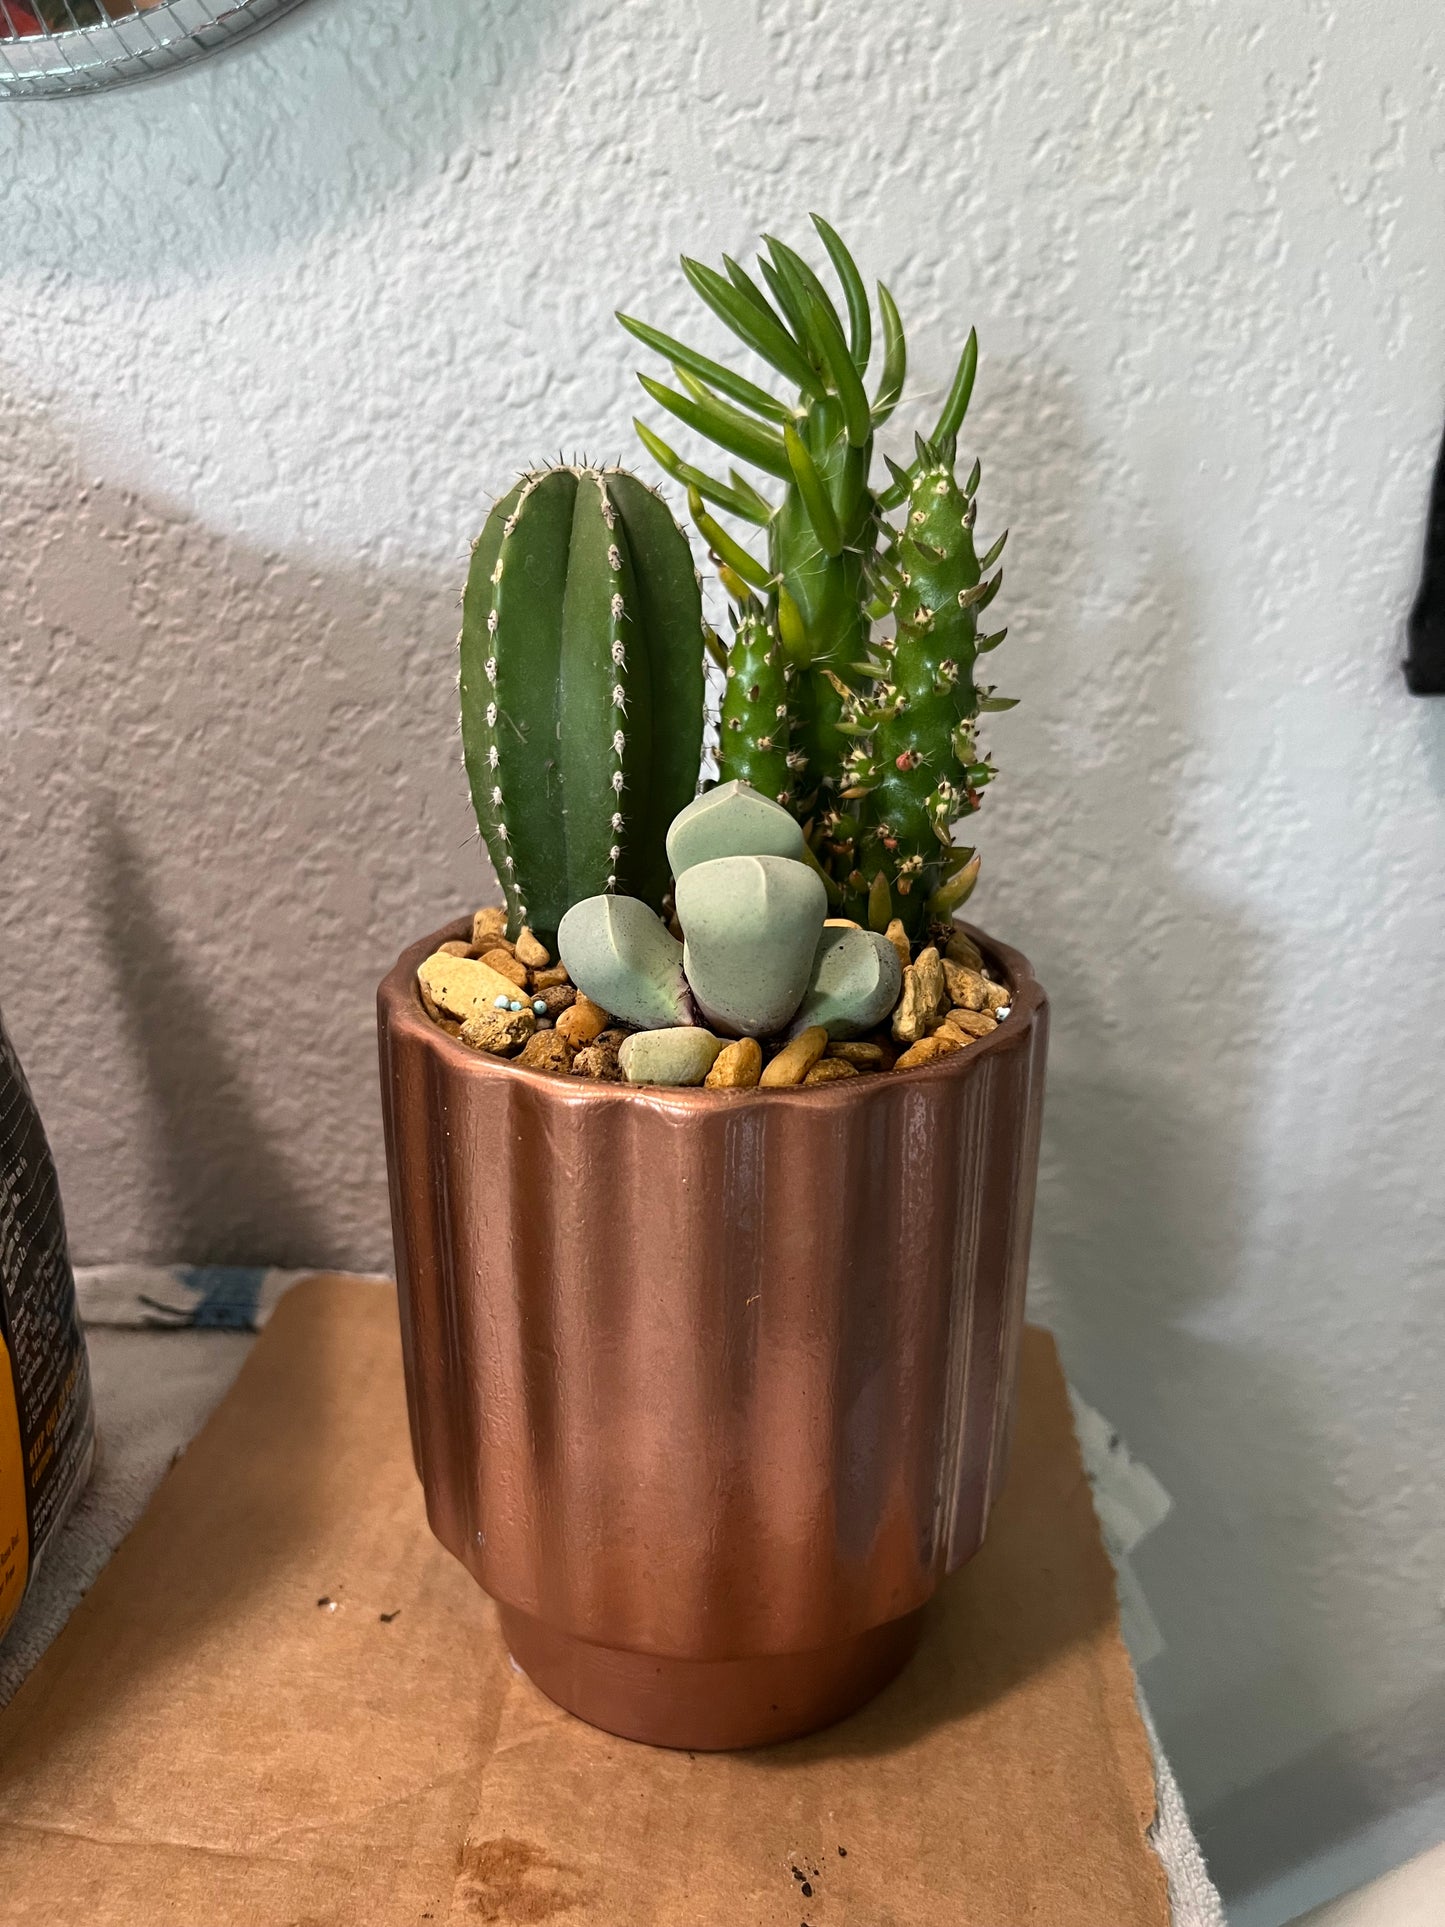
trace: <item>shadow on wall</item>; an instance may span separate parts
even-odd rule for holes
[[[156,499],[91,482],[73,445],[44,414],[0,406],[0,469],[8,476],[0,536],[9,563],[0,583],[0,885],[0,992],[57,1154],[73,1248],[79,1262],[131,1259],[389,1267],[390,1248],[376,1083],[374,986],[406,941],[494,894],[458,765],[453,658],[460,567],[409,573],[356,563],[334,571],[247,548]]]
[[[154,1229],[163,1249],[180,1254],[225,1253],[260,1236],[268,1253],[301,1254],[325,1250],[328,1235],[317,1204],[305,1195],[299,1170],[275,1141],[232,1057],[229,1040],[218,1018],[216,985],[201,975],[173,939],[134,841],[117,813],[115,797],[97,797],[96,875],[93,892],[106,932],[106,958],[114,973],[123,1023],[142,1077],[156,1207],[164,1216]]]
[[[1422,1790],[1442,1786],[1442,1737],[1445,1733],[1445,1686],[1437,1683],[1365,1726],[1332,1735],[1283,1768],[1219,1803],[1208,1816],[1218,1874],[1233,1896],[1251,1894],[1296,1873],[1301,1863],[1332,1856],[1340,1862],[1340,1877],[1301,1895],[1301,1904],[1313,1903],[1324,1890],[1376,1878],[1438,1839],[1439,1803],[1415,1820],[1411,1811],[1422,1806]]]
[[[1041,362],[990,362],[987,406],[1019,495],[1009,506],[1033,554],[1015,542],[1013,576],[1043,584],[1015,619],[998,671],[1026,705],[997,732],[1006,768],[1048,773],[988,826],[986,923],[995,923],[1032,953],[1055,1009],[1035,1240],[1035,1284],[1074,1381],[1136,1442],[1177,1499],[1176,1511],[1135,1557],[1169,1647],[1143,1681],[1216,1874],[1228,1896],[1311,1850],[1325,1829],[1362,1825],[1378,1809],[1363,1748],[1330,1732],[1342,1655],[1318,1597],[1319,1574],[1340,1564],[1330,1448],[1313,1416],[1320,1396],[1258,1347],[1232,1347],[1207,1333],[1240,1285],[1266,1200],[1253,1174],[1272,1095],[1262,1080],[1280,1075],[1279,987],[1269,934],[1215,894],[1190,860],[1187,813],[1211,796],[1200,727],[1218,727],[1203,646],[1206,590],[1161,533],[1145,476],[1104,477],[1064,381]],[[1100,560],[1129,582],[1099,585]],[[1016,645],[1026,665],[1003,662]]]

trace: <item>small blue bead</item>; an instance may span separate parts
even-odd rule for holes
[[[521,1003],[516,1000],[509,1000],[507,1007],[513,1012],[520,1011],[522,1007]]]
[[[545,1000],[539,998],[533,1001],[532,1008],[537,1015],[546,1015],[547,1007]]]
[[[506,1010],[505,1009],[509,1008],[509,999],[504,995],[499,995],[494,1001],[494,1008]]]

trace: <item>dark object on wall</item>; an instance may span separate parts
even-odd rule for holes
[[[86,1482],[93,1457],[93,1418],[87,1355],[79,1318],[55,1171],[41,1121],[18,1060],[0,1021],[0,1638],[13,1616],[44,1552]]]
[[[1427,527],[1423,570],[1419,590],[1408,621],[1408,651],[1404,665],[1407,688],[1416,695],[1445,695],[1445,444],[1442,447],[1433,482]]]
[[[786,1091],[646,1090],[522,1068],[465,1047],[430,1020],[417,997],[416,968],[461,922],[406,951],[379,991],[383,1101],[412,1439],[433,1530],[500,1604],[502,1632],[520,1666],[555,1702],[624,1737],[693,1749],[734,1748],[792,1737],[842,1717],[879,1689],[909,1657],[926,1600],[978,1549],[1007,1458],[1037,1165],[1048,1013],[1042,989],[1020,953],[966,930],[1014,992],[1011,1018],[982,1041],[917,1070]]]

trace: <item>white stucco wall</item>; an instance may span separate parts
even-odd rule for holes
[[[1445,20],[1435,0],[1369,6],[1074,0],[534,0],[322,0],[209,68],[104,99],[0,111],[0,782],[0,996],[52,1126],[78,1255],[388,1261],[371,1035],[371,988],[402,943],[485,892],[454,741],[451,649],[466,548],[493,489],[555,449],[628,454],[634,352],[609,319],[617,302],[700,332],[673,257],[743,250],[764,225],[798,237],[811,206],[830,214],[903,302],[919,400],[898,415],[898,445],[927,413],[970,319],[985,349],[970,431],[985,460],[982,525],[1011,524],[1001,676],[1025,706],[997,724],[979,917],[1032,953],[1054,998],[1056,1028],[1035,1283],[1077,1381],[1166,1479],[1179,1505],[1139,1563],[1169,1646],[1145,1682],[1219,1876],[1263,1927],[1292,1873],[1300,1906],[1445,1828],[1445,1340],[1442,1336],[1445,706],[1407,699],[1397,669],[1445,392]]]

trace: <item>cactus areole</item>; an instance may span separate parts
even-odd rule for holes
[[[599,892],[619,891],[660,909],[668,881],[664,839],[671,819],[695,795],[703,731],[702,621],[700,592],[688,543],[659,497],[624,470],[560,467],[527,475],[495,505],[473,549],[462,609],[460,688],[464,758],[478,824],[506,899],[509,936],[528,926],[548,945],[569,906]]]

